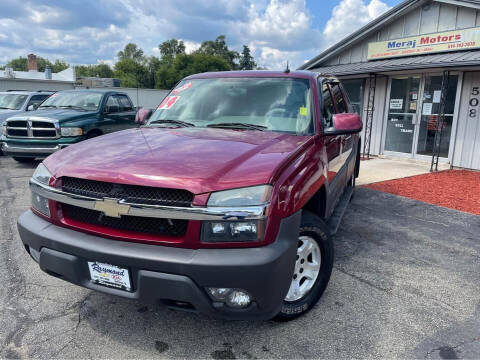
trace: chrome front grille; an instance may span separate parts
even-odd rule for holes
[[[7,137],[14,138],[24,138],[47,139],[56,139],[60,137],[60,129],[57,123],[50,120],[35,119],[31,119],[21,120],[17,119],[7,120],[6,125],[6,133]]]

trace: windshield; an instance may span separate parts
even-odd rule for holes
[[[21,108],[25,101],[28,97],[28,95],[12,94],[0,94],[0,109],[3,109],[18,110]]]
[[[102,93],[88,92],[60,92],[52,95],[46,100],[41,104],[39,108],[72,108],[82,110],[97,110],[100,104],[102,97]]]
[[[302,135],[313,133],[313,125],[311,111],[311,93],[309,80],[305,79],[285,78],[216,78],[214,79],[197,79],[182,81],[163,101],[151,117],[147,125],[156,126],[161,126],[162,122],[170,126],[175,125],[175,121],[188,123],[195,126],[235,127],[243,124],[243,128],[283,132]]]

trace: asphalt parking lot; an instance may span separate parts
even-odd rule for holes
[[[317,306],[304,317],[290,323],[237,321],[233,322],[215,320],[199,315],[174,311],[105,295],[75,286],[44,274],[27,254],[20,241],[16,227],[17,216],[29,207],[28,179],[36,166],[19,164],[8,158],[0,157],[0,312],[1,358],[151,358],[155,357],[210,358],[436,358],[480,358],[480,217],[363,188],[358,189],[335,240],[336,263],[330,283],[324,296]]]

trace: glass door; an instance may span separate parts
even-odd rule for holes
[[[420,76],[396,77],[391,78],[390,97],[388,104],[388,110],[384,151],[389,152],[404,154],[409,156],[413,156],[415,133],[415,125],[417,122],[417,115],[421,80]]]
[[[418,155],[432,156],[434,140],[440,108],[442,81],[443,75],[426,75],[422,101],[422,110],[419,123],[417,144],[415,153]],[[445,112],[445,118],[440,149],[440,157],[448,158],[452,127],[454,116],[456,96],[457,91],[458,75],[449,75],[449,84],[447,92]]]

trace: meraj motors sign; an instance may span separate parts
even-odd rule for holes
[[[472,28],[451,31],[424,35],[414,36],[407,38],[368,43],[368,60],[372,60],[405,56],[421,55],[440,52],[456,51],[480,48],[480,27]]]

